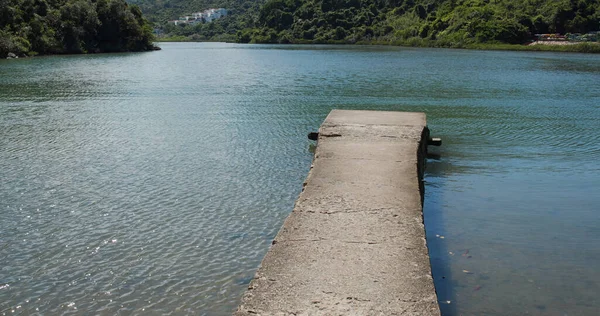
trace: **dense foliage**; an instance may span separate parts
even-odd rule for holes
[[[216,40],[235,41],[237,33],[241,29],[253,28],[261,6],[266,0],[247,0],[243,1],[237,0],[128,0],[129,3],[133,3],[140,6],[145,15],[154,27],[161,30],[161,36],[174,37],[178,39],[197,40]],[[170,20],[174,20],[181,16],[205,10],[210,8],[224,8],[228,10],[228,15],[210,23],[191,25],[176,25],[167,23]]]
[[[0,57],[4,57],[9,53],[24,55],[68,53],[83,53],[148,50],[153,48],[152,42],[153,38],[151,27],[143,17],[139,7],[127,4],[124,0],[0,0]]]
[[[535,33],[583,33],[600,30],[600,1],[596,0],[268,0],[260,10],[255,28],[247,28],[237,33],[240,42],[294,43],[311,42],[321,43],[330,42],[354,43],[364,41],[423,44],[424,42],[433,43],[438,46],[461,46],[472,43],[523,43],[531,39]]]

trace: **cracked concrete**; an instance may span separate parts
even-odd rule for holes
[[[234,315],[440,315],[439,308],[431,274],[422,215],[420,176],[423,168],[428,132],[424,113],[333,110],[321,126],[314,160],[303,190],[294,208],[276,237]]]

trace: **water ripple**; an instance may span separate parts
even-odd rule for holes
[[[572,55],[567,63],[561,61],[563,55],[430,50],[378,47],[243,46],[207,43],[203,44],[165,44],[163,52],[85,56],[59,56],[0,62],[0,233],[0,313],[19,312],[23,314],[187,314],[230,315],[296,198],[311,162],[307,132],[316,130],[331,108],[426,111],[432,131],[444,139],[442,158],[428,166],[428,190],[452,189],[452,194],[428,197],[461,210],[482,199],[481,208],[462,212],[460,228],[478,236],[465,234],[463,244],[490,235],[483,230],[493,221],[505,225],[504,231],[493,230],[498,241],[489,243],[491,251],[515,248],[516,267],[536,259],[525,254],[537,251],[568,268],[586,261],[569,251],[572,261],[547,254],[553,249],[541,246],[547,234],[529,236],[535,247],[513,236],[524,234],[524,227],[514,224],[516,214],[538,214],[506,202],[537,203],[547,217],[561,212],[553,208],[570,194],[598,184],[585,176],[598,168],[592,162],[600,158],[596,127],[599,118],[600,91],[596,57]],[[478,259],[480,269],[495,269],[506,293],[514,293],[504,262],[490,254],[491,261]],[[545,228],[575,223],[572,218],[562,214],[556,222],[543,222]],[[545,195],[541,184],[551,185],[573,177],[566,185]],[[597,201],[590,197],[580,197],[579,206],[585,211]],[[596,218],[579,211],[587,223],[582,231],[589,232]],[[542,197],[530,202],[520,191],[530,191]],[[579,245],[591,258],[597,254],[596,248]],[[491,187],[490,183],[509,182],[502,191]],[[486,310],[472,302],[471,315]],[[555,241],[566,252],[573,243]],[[585,297],[581,286],[571,291]],[[590,232],[587,240],[597,240],[597,234]],[[586,306],[574,309],[585,314]],[[537,181],[520,181],[529,176]]]

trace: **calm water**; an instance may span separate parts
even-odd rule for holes
[[[600,56],[572,54],[496,52],[336,46],[278,46],[164,43],[160,52],[87,56],[63,56],[0,61],[0,314],[181,314],[226,315],[232,312],[300,191],[312,158],[306,133],[316,130],[331,108],[425,111],[434,136],[443,137],[444,146],[433,150],[442,156],[428,161],[425,219],[437,291],[444,315],[598,315],[600,311],[600,166]]]

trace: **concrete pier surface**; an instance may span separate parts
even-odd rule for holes
[[[422,214],[422,190],[420,186],[429,133],[424,113],[332,110],[320,128],[315,158],[304,187],[291,213],[276,237],[234,315],[441,315],[432,279]]]

